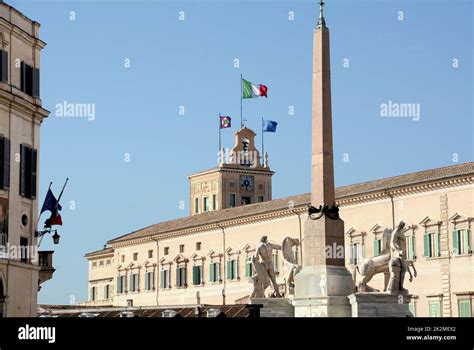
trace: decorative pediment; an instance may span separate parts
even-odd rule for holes
[[[374,233],[374,234],[382,232],[386,229],[388,228],[388,227],[382,224],[375,224],[370,230],[370,232]]]
[[[448,219],[453,223],[459,223],[473,220],[473,217],[469,217],[461,213],[458,212]]]
[[[6,40],[5,36],[3,32],[0,32],[0,44],[2,48],[5,48],[9,43],[7,39]]]
[[[161,260],[159,261],[161,265],[171,265],[173,262],[164,258],[161,258],[163,259],[159,259]]]
[[[195,261],[198,260],[204,260],[205,258],[206,257],[197,252],[196,252],[191,255],[191,260]]]
[[[177,263],[185,262],[189,261],[184,255],[180,254],[179,254],[172,260],[175,261]]]
[[[155,264],[147,259],[143,264],[145,267],[151,267],[155,266]]]
[[[425,227],[436,226],[440,226],[442,223],[442,221],[433,220],[433,219],[427,216],[419,223],[420,225]]]
[[[207,255],[212,258],[219,257],[223,256],[222,255],[222,254],[214,250],[211,250]]]
[[[367,234],[356,227],[351,227],[346,233],[346,235],[350,237],[360,236],[364,236]]]
[[[125,268],[130,269],[137,268],[140,266],[136,264],[133,262],[132,262]]]
[[[248,253],[256,250],[256,249],[255,245],[247,243],[242,249],[244,252]]]
[[[229,255],[231,255],[240,254],[240,250],[238,250],[232,247],[228,247],[226,250],[226,254]]]

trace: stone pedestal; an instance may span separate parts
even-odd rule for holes
[[[308,219],[305,224],[304,255],[304,267],[295,277],[295,293],[293,302],[296,317],[350,317],[351,311],[348,296],[355,291],[352,276],[345,266],[344,261],[344,222],[339,219],[335,220],[323,217],[317,220]]]
[[[409,305],[412,298],[412,294],[401,294],[397,295],[378,292],[368,292],[366,293],[360,292],[349,295],[348,298],[350,302],[352,311],[352,317],[406,317],[411,316],[409,310]]]
[[[250,304],[258,304],[264,306],[260,310],[260,317],[295,317],[294,307],[292,305],[290,300],[285,298],[255,298],[250,300]]]

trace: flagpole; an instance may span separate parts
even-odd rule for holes
[[[59,196],[57,200],[57,205],[58,205],[60,200],[65,188],[68,181],[68,178],[66,178],[65,182]]]
[[[262,116],[262,126],[261,124],[262,128],[262,154],[263,160],[265,159],[264,156],[265,158],[264,149],[264,120]],[[264,161],[262,161],[262,166],[264,163]]]
[[[219,111],[219,146],[218,153],[220,156],[221,148],[221,114]],[[220,161],[222,161],[221,158]]]
[[[38,217],[36,228],[38,228],[38,226],[41,216],[41,212]],[[48,193],[52,185],[52,182],[50,182],[47,193]]]
[[[240,75],[241,95],[240,117],[241,121],[241,130],[243,127],[243,79],[242,74]]]

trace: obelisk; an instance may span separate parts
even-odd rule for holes
[[[344,222],[339,218],[338,209],[335,202],[332,125],[331,94],[330,59],[329,30],[326,25],[323,13],[324,2],[320,0],[320,12],[313,38],[312,142],[311,206],[304,227],[303,252],[303,270],[295,276],[295,297],[293,301],[295,308],[295,316],[299,317],[351,316],[350,305],[347,296],[353,292],[353,284],[351,275],[345,266],[344,251]]]

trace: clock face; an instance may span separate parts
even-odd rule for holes
[[[252,191],[253,189],[254,184],[253,177],[251,176],[245,175],[240,177],[240,186],[241,190],[248,191]]]

